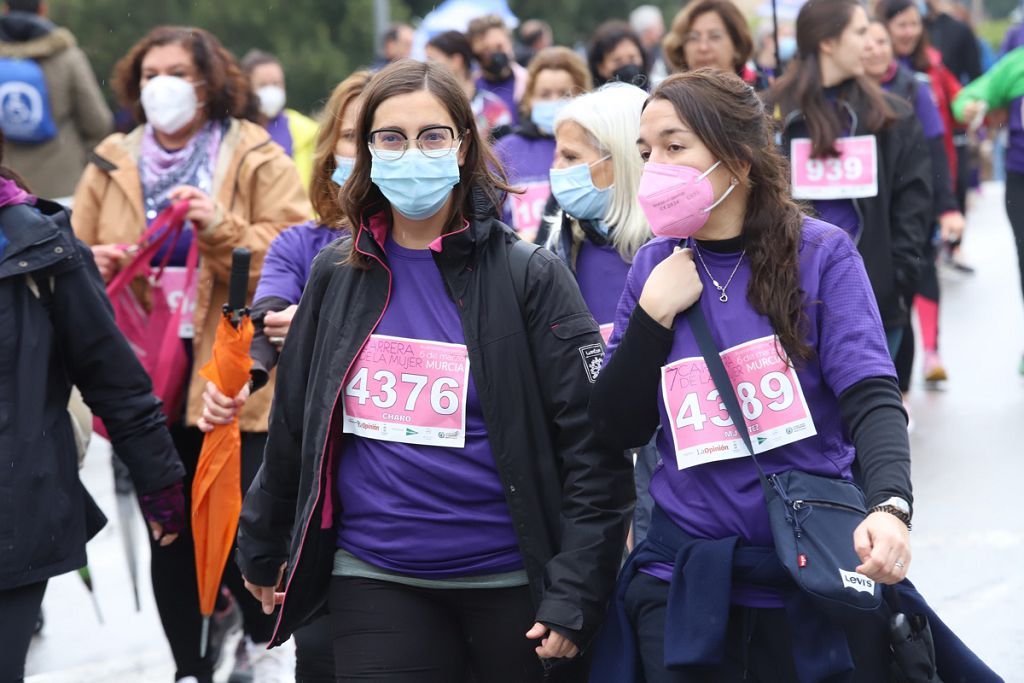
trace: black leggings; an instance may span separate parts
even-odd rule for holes
[[[40,610],[47,584],[45,580],[40,582],[10,589],[0,590],[0,683],[22,683],[26,658]]]
[[[534,611],[528,586],[498,589],[421,589],[378,580],[334,576],[330,585],[329,604],[337,682],[370,681],[385,683],[527,683],[545,680],[586,680],[584,672],[568,678],[555,672],[578,668],[572,664],[559,666],[554,671],[557,677],[545,679],[543,667],[534,650],[539,643],[527,640],[525,634],[534,624]]]
[[[167,547],[161,547],[150,538],[152,583],[156,602],[164,631],[170,645],[177,669],[176,677],[195,676],[203,683],[212,681],[212,651],[204,658],[199,657],[202,618],[199,609],[193,539],[189,524],[178,539]],[[234,561],[234,549],[224,569],[222,584],[230,590],[242,612],[244,632],[256,643],[268,642],[272,636],[276,617],[263,614],[261,606],[244,587],[240,572]],[[186,516],[190,520],[192,483],[203,441],[203,434],[196,428],[175,424],[170,427],[172,438],[186,470],[184,485]],[[242,433],[241,464],[241,481],[243,496],[262,462],[267,433]]]
[[[1005,202],[1006,210],[1014,235],[1017,253],[1020,277],[1022,290],[1024,290],[1024,174],[1011,171],[1006,171]]]
[[[647,683],[790,683],[799,680],[792,656],[792,637],[788,619],[784,609],[759,609],[733,606],[729,615],[723,664],[711,667],[694,667],[687,670],[670,670],[665,667],[665,625],[669,584],[649,575],[638,573],[627,588],[625,608],[636,638]],[[859,624],[846,630],[849,647],[855,663],[855,671],[847,683],[876,683],[889,680],[888,636],[883,617],[878,620]]]

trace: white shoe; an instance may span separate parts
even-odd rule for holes
[[[177,679],[176,683],[198,683],[198,679],[194,676],[188,676]]]
[[[249,664],[252,674],[253,683],[295,683],[295,646],[294,641],[290,639],[281,645],[269,650],[266,643],[256,644],[246,637],[245,646]]]

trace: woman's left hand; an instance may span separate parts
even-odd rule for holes
[[[172,202],[189,201],[189,209],[185,217],[201,230],[209,227],[215,221],[217,214],[217,206],[215,201],[208,195],[196,187],[184,185],[173,189],[168,193],[168,197]]]
[[[883,511],[877,511],[868,515],[855,531],[853,538],[855,549],[862,562],[856,571],[879,583],[890,585],[898,583],[906,577],[911,560],[909,530],[905,524],[895,516]]]
[[[526,634],[527,638],[532,640],[541,639],[541,645],[534,649],[538,656],[543,659],[570,658],[575,657],[579,652],[578,647],[567,638],[537,621]]]

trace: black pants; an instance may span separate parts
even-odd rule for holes
[[[163,628],[170,645],[177,669],[177,677],[196,676],[201,683],[211,682],[213,663],[210,651],[204,659],[199,656],[202,617],[199,610],[193,538],[187,524],[178,539],[167,547],[161,547],[150,538],[151,554],[151,574],[154,593]],[[276,617],[264,615],[260,604],[246,591],[232,551],[224,570],[222,582],[230,590],[242,612],[244,632],[256,643],[268,642],[272,636]],[[186,470],[184,485],[187,518],[190,518],[192,483],[204,437],[198,429],[176,424],[169,429]],[[241,480],[243,495],[257,472],[262,460],[266,433],[242,433]]]
[[[10,589],[0,590],[0,683],[22,683],[26,658],[45,592],[47,581],[40,582]]]
[[[1014,235],[1017,253],[1022,290],[1024,290],[1024,174],[1007,170],[1005,190],[1005,202],[1006,210]]]
[[[647,683],[790,683],[799,680],[792,655],[792,636],[787,616],[784,609],[758,609],[735,606],[731,609],[726,635],[724,663],[713,667],[697,667],[684,671],[670,671],[664,665],[664,634],[669,585],[659,579],[640,573],[632,581],[626,592],[626,612],[635,633]],[[888,637],[883,618],[879,621],[859,623],[846,629],[850,650],[854,660],[855,671],[848,683],[876,683],[889,680]]]
[[[334,577],[331,582],[329,604],[337,682],[374,681],[380,683],[527,683],[544,680],[585,681],[586,677],[576,662],[556,667],[551,678],[544,679],[544,668],[533,649],[540,643],[525,639],[525,634],[534,624],[534,612],[528,587],[497,589],[421,589],[388,582],[360,578]]]

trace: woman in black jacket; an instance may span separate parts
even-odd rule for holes
[[[366,90],[356,136],[363,141],[341,199],[355,234],[318,255],[281,356],[265,462],[245,500],[239,530],[240,566],[251,590],[269,611],[282,602],[275,645],[327,605],[332,623],[337,677],[398,681],[540,681],[553,660],[572,658],[585,649],[601,621],[621,554],[632,497],[629,465],[618,450],[601,448],[592,439],[585,408],[604,352],[599,332],[568,269],[556,256],[520,242],[495,216],[505,184],[488,170],[498,167],[475,131],[470,104],[450,73],[435,65],[401,61],[378,73]],[[584,666],[580,662],[556,667],[569,680],[582,680]]]
[[[914,293],[919,275],[922,246],[932,215],[930,155],[921,128],[908,104],[882,92],[878,85],[865,76],[863,61],[869,17],[854,0],[813,0],[802,7],[796,23],[798,55],[767,97],[783,121],[781,137],[782,152],[790,157],[794,198],[812,201],[815,210],[822,219],[844,229],[855,242],[864,262],[879,308],[892,356],[898,349],[908,314],[905,300]]]
[[[102,419],[116,449],[130,469],[145,517],[162,546],[174,542],[184,523],[183,468],[165,426],[160,403],[151,393],[151,382],[118,329],[90,250],[73,237],[66,208],[30,196],[6,169],[0,170],[0,444],[0,681],[22,681],[24,663],[48,579],[86,565],[86,543],[107,521],[78,478],[77,444],[67,408],[72,385],[78,386],[88,407]]]

